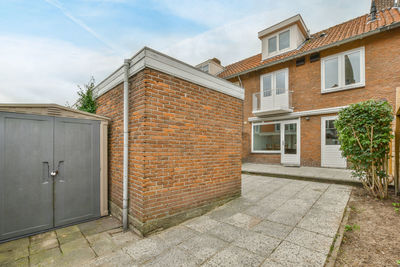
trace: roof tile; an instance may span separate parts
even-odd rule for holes
[[[225,68],[219,75],[220,77],[224,78],[267,64],[299,54],[337,42],[369,32],[381,27],[387,26],[394,23],[400,22],[400,12],[398,8],[393,8],[380,11],[377,15],[377,20],[369,23],[369,14],[364,15],[334,26],[322,31],[313,34],[310,39],[305,42],[304,45],[297,49],[262,61],[262,55],[258,54],[227,66]],[[324,36],[320,36],[323,31],[326,35]]]

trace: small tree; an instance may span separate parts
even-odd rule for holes
[[[78,85],[79,90],[78,93],[79,98],[78,99],[76,103],[76,108],[80,110],[92,113],[95,113],[97,108],[97,103],[93,92],[95,85],[95,81],[93,77],[92,77],[88,83],[84,84],[84,88]]]
[[[393,119],[392,109],[389,103],[385,101],[371,100],[353,104],[339,112],[339,116],[335,123],[341,145],[342,155],[346,157],[353,171],[353,176],[357,177],[362,183],[366,190],[374,196],[381,198],[387,198],[387,190],[389,182],[388,168],[389,156],[389,145],[393,136],[392,134],[391,123]]]

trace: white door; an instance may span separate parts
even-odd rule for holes
[[[284,165],[293,165],[297,166],[300,165],[300,124],[298,119],[293,121],[286,121],[281,123],[281,142],[282,146],[281,151],[281,163]]]
[[[340,144],[337,136],[337,132],[334,126],[334,122],[337,118],[337,116],[333,116],[329,117],[322,117],[321,120],[321,166],[326,167],[342,168],[346,168],[347,165],[346,160],[341,154],[340,148]]]
[[[271,74],[267,74],[269,75],[265,75],[261,76],[261,80],[260,82],[261,84],[260,89],[261,89],[260,94],[261,98],[260,105],[261,110],[269,110],[273,109],[274,104],[274,100],[273,102],[275,92],[271,89],[273,89],[273,75]]]

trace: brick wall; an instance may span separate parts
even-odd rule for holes
[[[129,212],[145,228],[142,232],[153,230],[151,225],[159,225],[155,221],[175,215],[240,195],[241,187],[241,152],[242,100],[191,83],[154,70],[146,69],[130,79],[130,118],[129,183],[130,197]],[[111,201],[121,208],[122,190],[122,150],[123,132],[122,123],[123,87],[119,85],[99,98],[98,114],[110,117],[112,121],[109,128],[110,192]]]
[[[320,53],[321,58],[348,50],[364,46],[365,50],[366,70],[366,86],[361,88],[325,94],[321,94],[321,61],[310,63],[307,56],[305,65],[297,67],[294,60],[240,76],[245,92],[243,125],[243,140],[242,153],[244,161],[274,163],[280,163],[280,155],[274,154],[251,154],[251,123],[247,121],[249,117],[255,117],[252,113],[252,94],[260,92],[260,75],[289,67],[289,90],[293,91],[292,98],[292,104],[294,112],[342,106],[370,99],[386,99],[393,107],[396,102],[395,97],[396,87],[400,86],[399,64],[400,60],[400,28],[390,31],[344,45],[325,50]],[[319,131],[311,131],[304,125],[302,118],[301,132],[301,164],[308,166],[320,166],[320,117],[316,116],[306,123]],[[231,78],[230,82],[238,82],[237,78]]]

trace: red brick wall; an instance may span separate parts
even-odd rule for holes
[[[154,70],[146,69],[130,79],[130,160],[129,164],[130,212],[134,217],[143,222],[172,215],[222,199],[241,194],[241,152],[242,100],[191,83]],[[122,85],[119,85],[99,98],[98,114],[110,117],[112,121],[110,125],[109,148],[110,172],[109,172],[111,200],[121,207],[122,191],[122,93]]]
[[[275,154],[251,154],[251,123],[247,121],[249,117],[255,117],[252,113],[252,94],[260,91],[260,75],[284,68],[289,68],[289,90],[293,91],[292,98],[292,104],[295,112],[341,106],[371,99],[386,99],[395,107],[395,88],[400,86],[400,29],[396,29],[348,44],[325,50],[320,53],[321,58],[348,50],[364,46],[365,50],[366,70],[366,86],[361,88],[325,94],[321,94],[321,61],[310,63],[306,56],[306,65],[296,67],[294,60],[247,74],[240,76],[243,85],[245,89],[244,112],[243,120],[244,124],[242,153],[244,161],[272,163],[280,163],[280,156]],[[320,116],[314,118],[310,116],[310,121],[306,123],[302,119],[301,132],[301,164],[308,166],[320,166]],[[318,130],[310,130],[308,124]],[[238,82],[237,77],[229,81]]]

